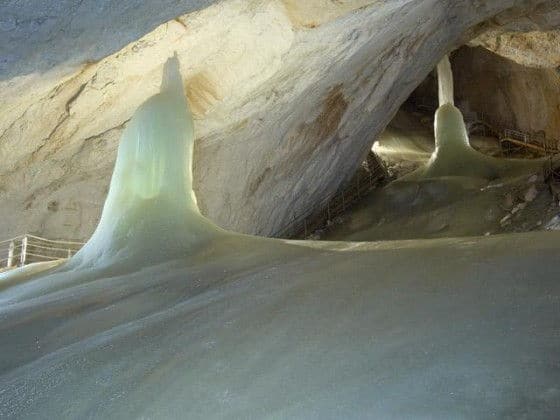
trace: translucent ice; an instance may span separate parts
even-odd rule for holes
[[[483,155],[472,148],[469,143],[469,138],[461,111],[452,104],[448,103],[439,107],[435,115],[434,129],[435,135],[435,148],[423,176],[431,177],[450,176],[471,176],[480,178],[493,179],[499,177],[500,171],[496,159]]]
[[[122,136],[108,194],[98,226],[87,244],[66,263],[48,273],[40,282],[25,282],[34,273],[28,269],[17,269],[0,276],[0,286],[24,283],[13,288],[3,297],[12,302],[40,296],[80,284],[97,277],[114,275],[118,273],[136,271],[148,265],[192,255],[214,237],[228,235],[200,214],[192,187],[192,159],[194,136],[193,121],[186,101],[177,56],[167,61],[164,67],[160,93],[150,98],[138,108]],[[36,267],[38,271],[48,268],[44,266]]]
[[[88,242],[70,263],[71,267],[87,265],[94,266],[107,265],[119,261],[141,258],[141,263],[152,262],[182,254],[217,232],[216,228],[200,215],[192,187],[192,159],[194,135],[193,122],[185,97],[177,57],[172,57],[164,66],[161,92],[148,100],[137,110],[122,136],[110,188],[97,229]]]
[[[453,75],[449,57],[446,55],[439,63],[437,67],[438,81],[438,89],[439,105],[442,106],[448,104],[454,105],[454,88]]]
[[[468,133],[461,110],[454,106],[453,77],[449,59],[446,55],[437,66],[438,75],[439,107],[436,112],[434,121],[435,147],[430,159],[426,166],[410,176],[406,176],[407,180],[418,178],[429,178],[451,176],[461,176],[488,179],[493,179],[535,166],[529,162],[493,158],[479,153],[470,146]]]

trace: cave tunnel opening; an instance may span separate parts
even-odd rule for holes
[[[517,63],[481,47],[462,46],[450,54],[455,86],[455,104],[462,112],[469,134],[471,146],[482,153],[498,157],[510,157],[526,159],[539,158],[556,154],[560,149],[560,75],[556,69],[531,67]],[[434,114],[438,106],[437,85],[437,75],[434,69],[402,105],[395,117],[374,144],[373,150],[387,165],[391,174],[398,178],[413,170],[430,155],[433,149],[433,130]]]
[[[526,66],[500,56],[482,47],[462,46],[450,54],[455,90],[455,105],[462,114],[471,148],[482,158],[459,155],[452,167],[466,166],[465,173],[472,177],[470,181],[484,178],[483,173],[490,170],[482,184],[467,187],[463,179],[456,178],[451,182],[419,176],[426,166],[434,165],[434,116],[438,108],[438,75],[435,69],[418,86],[403,104],[385,130],[375,141],[372,148],[375,157],[386,170],[386,179],[398,182],[381,184],[363,197],[349,210],[328,221],[325,228],[319,232],[319,237],[326,239],[378,240],[457,236],[543,229],[546,220],[554,218],[556,207],[554,189],[557,182],[547,174],[547,165],[554,166],[553,157],[559,151],[560,115],[560,78],[556,69]],[[507,174],[503,172],[503,165],[522,168]],[[496,192],[488,193],[496,185]],[[478,214],[483,207],[485,213]]]

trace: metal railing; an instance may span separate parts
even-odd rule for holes
[[[470,113],[468,119],[471,123],[471,127],[482,127],[485,136],[487,131],[498,138],[503,151],[509,152],[513,149],[509,146],[510,144],[521,148],[527,148],[545,155],[552,155],[560,153],[560,140],[547,137],[544,132],[533,133],[525,132],[518,130],[512,129],[503,124],[491,120],[483,113]]]
[[[560,182],[560,158],[557,156],[550,156],[543,165],[543,177],[546,182]]]
[[[28,234],[24,234],[7,240],[0,241],[0,256],[6,256],[0,259],[0,267],[7,269],[25,265],[36,262],[51,261],[68,258],[75,254],[84,244],[82,242],[58,240],[52,240]]]
[[[560,142],[555,139],[547,138],[544,133],[528,133],[510,129],[504,129],[500,139],[500,143],[510,143],[517,146],[531,149],[545,155],[552,155],[560,152]]]
[[[315,205],[315,209],[299,216],[294,215],[292,221],[279,231],[274,234],[275,237],[292,239],[305,238],[320,229],[326,228],[335,219],[340,216],[352,205],[372,190],[380,186],[385,180],[389,179],[389,175],[383,165],[377,157],[370,157],[368,161],[369,170],[360,169],[352,179],[348,185],[339,192],[332,196],[325,197],[322,201]]]
[[[328,225],[331,220],[344,213],[346,209],[360,198],[389,178],[388,174],[383,165],[372,152],[365,163],[367,170],[362,167],[357,172],[348,185],[337,194],[327,197],[314,207],[319,211],[311,211],[298,217],[294,217],[292,221],[273,236],[283,238],[304,238],[315,231]],[[0,241],[0,257],[6,256],[0,259],[0,271],[36,262],[53,261],[68,258],[75,254],[84,244],[84,242],[60,240],[53,240],[27,234]]]

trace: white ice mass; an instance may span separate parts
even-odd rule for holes
[[[429,161],[425,167],[404,179],[435,178],[454,176],[474,178],[475,177],[490,180],[505,176],[510,176],[528,168],[535,167],[534,163],[523,160],[511,160],[493,158],[476,151],[470,146],[468,133],[461,110],[454,106],[453,75],[449,59],[446,55],[437,66],[438,78],[439,106],[435,114],[434,122],[435,148]]]
[[[198,209],[192,187],[192,159],[194,136],[193,121],[184,95],[178,60],[175,56],[167,62],[164,68],[161,92],[148,100],[139,107],[122,136],[109,191],[98,227],[89,241],[72,260],[69,266],[73,268],[79,266],[97,267],[123,261],[127,263],[145,264],[187,253],[216,233],[218,229],[202,217]]]
[[[191,188],[192,124],[186,105],[176,59],[167,64],[161,93],[140,107],[123,136],[109,193],[99,227],[85,248],[68,262],[38,274],[14,271],[0,279],[0,418],[81,419],[85,418],[270,419],[410,419],[555,418],[560,409],[560,265],[558,257],[559,233],[551,232],[477,238],[358,243],[282,241],[225,233],[199,214]],[[444,109],[453,126],[439,125],[441,132],[461,132],[454,108]]]
[[[440,107],[447,104],[454,105],[454,86],[452,69],[450,61],[447,55],[438,63],[437,69],[438,79],[438,93],[439,105]]]

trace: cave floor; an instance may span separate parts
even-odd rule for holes
[[[383,188],[372,191],[362,200],[349,209],[320,235],[320,239],[329,240],[360,241],[422,239],[491,235],[516,232],[539,231],[553,228],[551,221],[560,214],[558,202],[551,193],[549,185],[543,181],[542,170],[534,170],[520,176],[490,181],[482,179],[462,177],[445,177],[406,181],[396,181]]]
[[[375,242],[368,243],[279,241],[229,234],[220,235],[187,258],[163,262],[159,265],[71,274],[82,281],[28,298],[30,292],[61,281],[61,274],[23,275],[0,292],[0,418],[305,418],[328,419],[353,418],[414,419],[511,418],[550,419],[560,412],[560,261],[558,257],[559,232],[536,232],[472,238]]]

